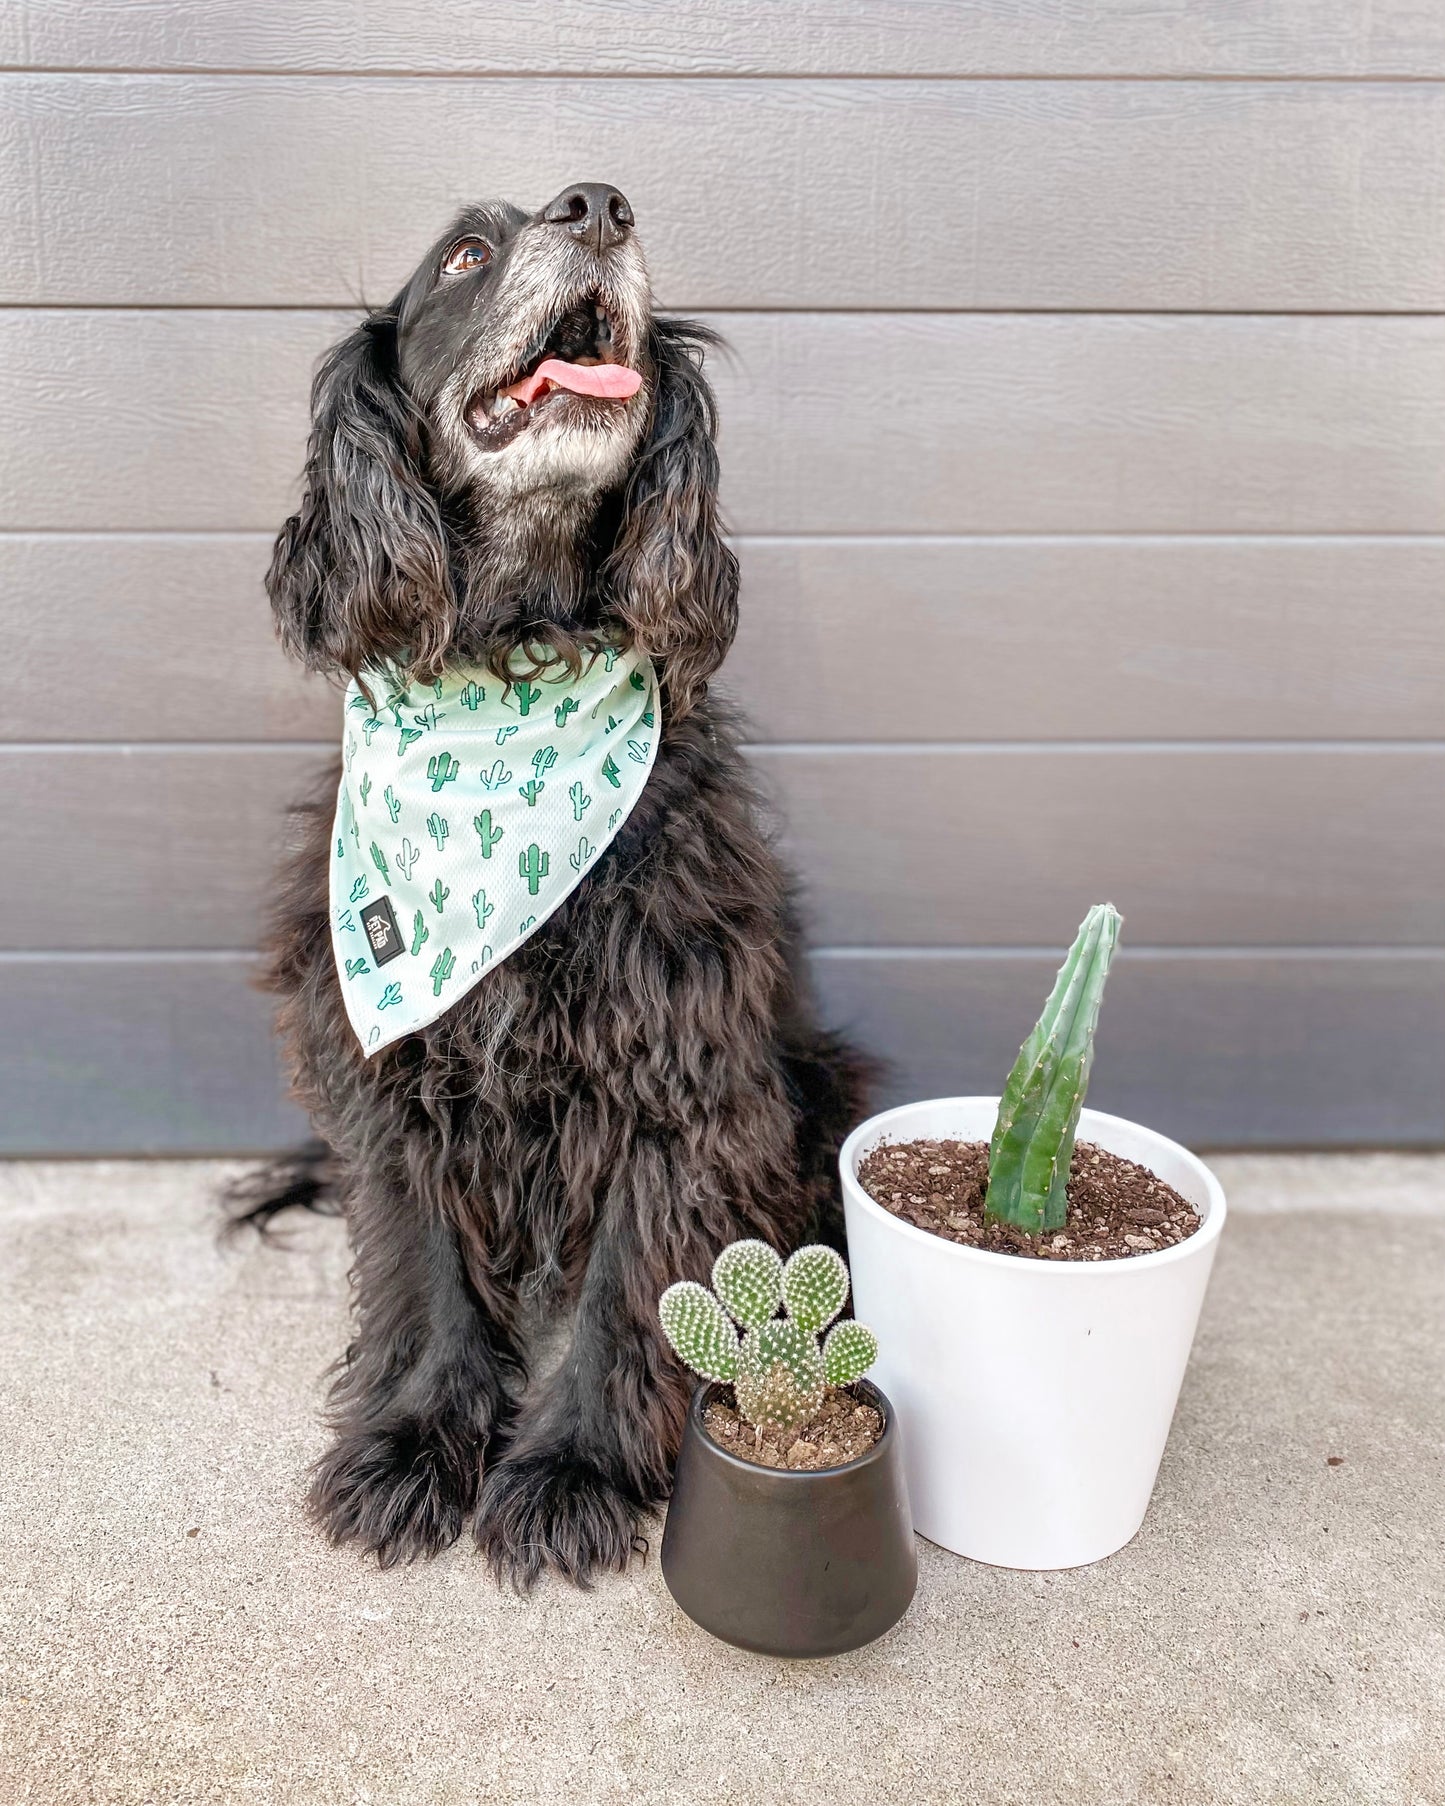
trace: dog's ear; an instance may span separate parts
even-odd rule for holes
[[[437,500],[421,475],[421,422],[397,378],[394,315],[376,312],[332,349],[319,367],[312,389],[312,424],[301,509],[286,522],[276,543],[266,585],[284,646],[310,668],[354,675],[362,668],[396,658],[418,673],[433,673],[449,637],[454,616],[446,537]]]
[[[737,628],[738,561],[723,540],[717,511],[716,403],[701,368],[703,349],[717,342],[712,331],[694,322],[658,321],[649,334],[655,389],[652,425],[624,493],[622,519],[604,579],[610,606],[629,628],[638,647],[658,661],[669,718],[682,719],[705,694],[707,679],[724,658]]]

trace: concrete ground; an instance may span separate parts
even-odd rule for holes
[[[322,1544],[298,1511],[304,1465],[320,1449],[318,1376],[345,1336],[344,1252],[336,1223],[308,1222],[290,1253],[215,1247],[210,1196],[224,1168],[200,1163],[0,1165],[0,1802],[201,1803],[657,1806],[959,1802],[961,1806],[1439,1806],[1445,1799],[1445,1410],[1445,1159],[1426,1156],[1236,1157],[1217,1161],[1234,1206],[1150,1517],[1131,1547],[1094,1568],[1046,1576],[990,1570],[922,1543],[919,1596],[901,1627],[865,1652],[816,1665],[789,1665],[732,1651],[692,1627],[672,1606],[653,1559],[586,1595],[549,1583],[527,1602],[496,1592],[467,1546],[426,1567],[386,1573]]]

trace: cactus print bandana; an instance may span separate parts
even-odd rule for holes
[[[575,682],[566,672],[506,682],[484,668],[451,668],[437,683],[400,688],[387,672],[365,673],[375,710],[355,681],[347,691],[343,744],[344,766],[334,826],[330,887],[333,949],[349,1019],[367,1055],[436,1020],[543,923],[581,881],[636,804],[654,762],[661,722],[656,677],[645,655],[610,647],[596,653]]]

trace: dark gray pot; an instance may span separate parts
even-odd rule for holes
[[[746,1462],[715,1444],[703,1428],[703,1411],[722,1386],[699,1385],[688,1414],[661,1550],[662,1573],[676,1602],[693,1621],[726,1642],[757,1652],[796,1658],[828,1657],[859,1648],[891,1629],[909,1607],[916,1585],[915,1547],[895,1416],[887,1397],[863,1380],[853,1390],[884,1417],[884,1434],[868,1454],[844,1466],[813,1472],[771,1469]]]

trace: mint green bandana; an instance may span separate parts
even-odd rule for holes
[[[376,711],[354,681],[347,691],[343,744],[344,768],[337,802],[330,890],[333,949],[349,1019],[367,1055],[434,1021],[537,929],[577,886],[637,803],[655,759],[660,709],[654,672],[645,655],[610,647],[591,656],[581,676],[504,680],[480,666],[450,669],[434,684],[400,688],[389,673],[364,673]]]

